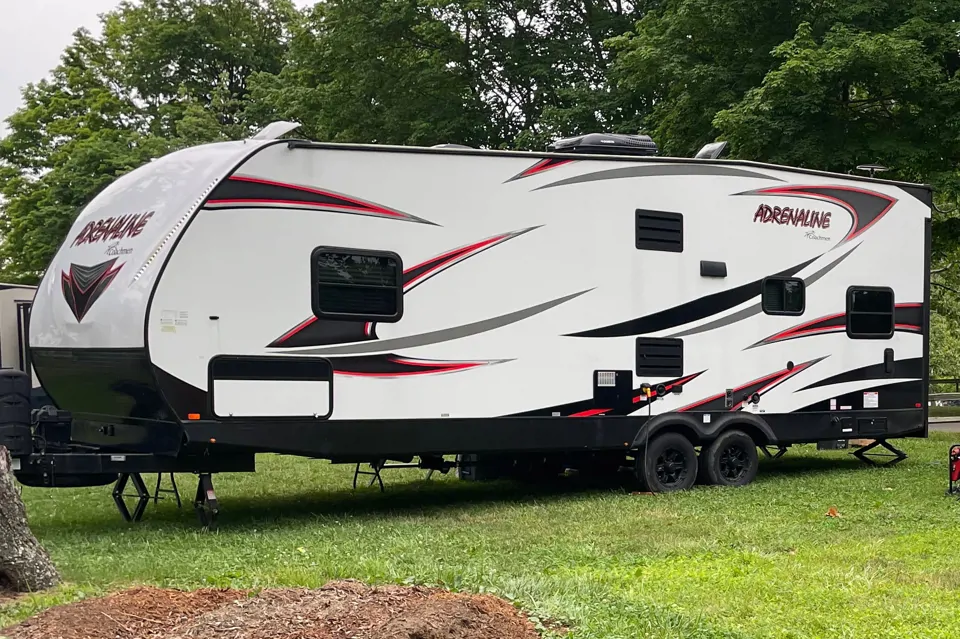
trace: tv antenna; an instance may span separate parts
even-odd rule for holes
[[[869,177],[873,178],[876,172],[882,172],[890,170],[889,168],[878,164],[865,164],[856,166],[856,170],[869,172]]]

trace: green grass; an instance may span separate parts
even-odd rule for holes
[[[960,416],[960,406],[929,406],[929,413],[931,417],[955,417]]]
[[[945,496],[948,447],[960,435],[933,434],[930,439],[900,442],[911,457],[896,468],[876,469],[859,464],[847,451],[817,452],[812,445],[793,449],[781,460],[764,461],[757,481],[742,489],[697,488],[687,492],[656,496],[632,495],[614,486],[588,488],[572,480],[537,488],[508,483],[472,484],[437,475],[428,483],[418,471],[386,472],[387,493],[367,488],[349,491],[353,468],[294,458],[261,456],[257,474],[216,477],[222,511],[218,533],[202,534],[189,507],[180,512],[170,500],[150,507],[140,525],[123,524],[111,503],[108,489],[23,489],[31,524],[70,584],[51,594],[36,595],[0,609],[0,628],[50,605],[138,583],[191,588],[205,586],[259,587],[282,585],[319,586],[329,579],[350,577],[372,582],[440,584],[453,589],[494,592],[517,602],[530,612],[570,623],[576,637],[892,637],[956,638],[960,616],[960,501]],[[189,476],[177,476],[188,499],[195,487]],[[840,519],[824,516],[832,505],[840,511]]]

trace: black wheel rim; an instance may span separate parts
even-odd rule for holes
[[[662,485],[666,487],[671,487],[682,484],[688,474],[688,468],[687,459],[684,451],[674,448],[666,448],[661,452],[657,458],[655,467],[657,480]]]
[[[747,472],[749,464],[746,451],[741,447],[736,445],[732,445],[722,450],[718,459],[718,463],[720,475],[723,479],[729,482],[734,482],[740,480]]]

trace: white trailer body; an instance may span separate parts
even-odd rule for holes
[[[324,144],[284,140],[246,140],[190,148],[156,160],[117,180],[81,212],[39,286],[31,318],[30,345],[39,379],[58,407],[74,413],[73,440],[109,449],[175,455],[202,449],[270,451],[355,460],[453,453],[633,448],[656,425],[678,429],[704,445],[734,422],[754,434],[759,443],[782,444],[863,437],[926,436],[931,192],[924,186],[739,161]]]

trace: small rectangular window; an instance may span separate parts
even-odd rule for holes
[[[848,336],[855,339],[886,339],[894,336],[895,326],[895,308],[894,293],[892,289],[885,287],[863,287],[850,287],[847,292],[846,309],[846,328]]]
[[[672,252],[683,252],[683,214],[672,212],[636,209],[635,237],[636,249]]]
[[[679,377],[683,375],[683,340],[674,338],[651,338],[637,337],[636,342],[636,374],[640,376],[663,377]]]
[[[775,277],[766,277],[762,283],[762,310],[769,315],[802,315],[805,308],[805,289],[803,280],[797,278]]]
[[[402,314],[403,269],[400,258],[396,253],[353,249],[344,249],[322,247],[314,250],[311,257],[312,305],[314,314],[319,318],[387,322],[397,322]]]

